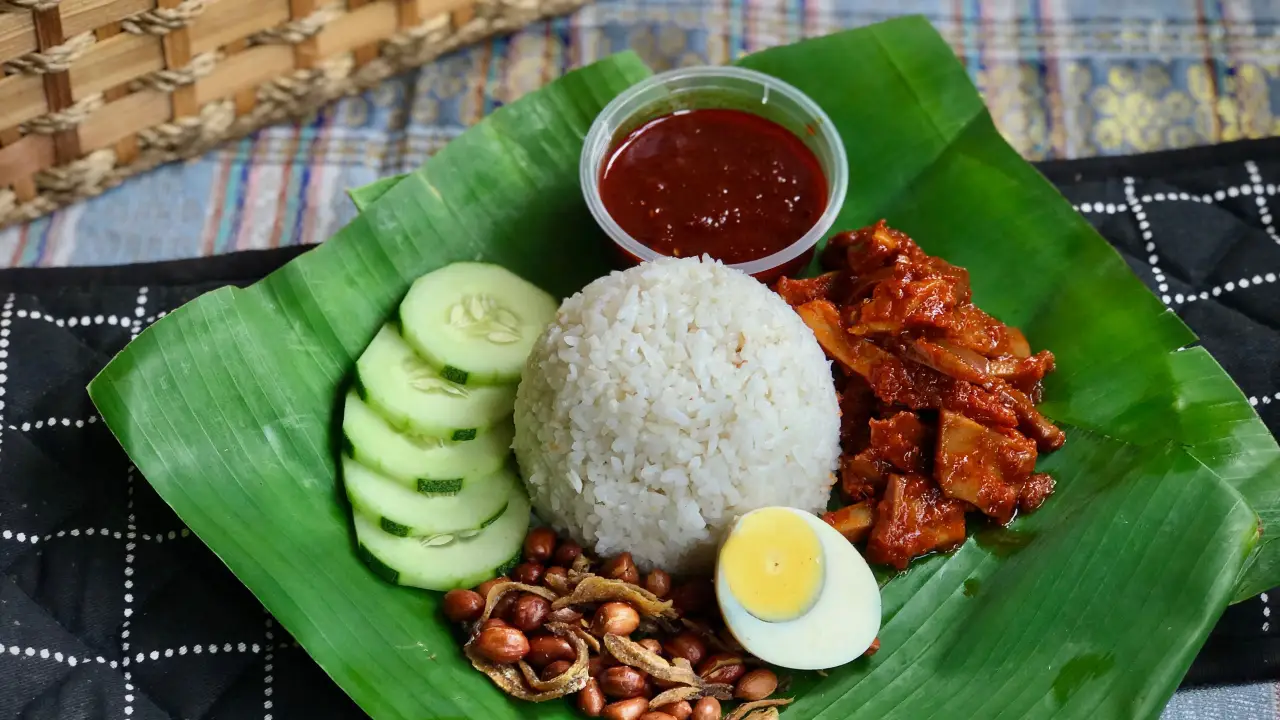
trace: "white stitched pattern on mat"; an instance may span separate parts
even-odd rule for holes
[[[37,320],[41,320],[60,327],[84,327],[104,325],[130,329],[135,329],[140,322],[144,327],[169,314],[163,311],[143,318],[139,317],[131,318],[126,315],[104,315],[100,314],[63,317],[58,317],[46,312],[34,310],[17,310],[14,314],[17,318]],[[140,295],[139,301],[145,306],[145,289]]]
[[[102,656],[89,657],[52,651],[46,648],[36,649],[38,648],[0,644],[0,654],[7,652],[13,656],[21,658],[37,658],[66,664],[71,667],[76,667],[77,665],[94,663],[106,665],[114,669],[120,664],[115,660],[109,660]]]
[[[1256,407],[1260,403],[1265,405],[1270,404],[1274,401],[1280,402],[1280,392],[1278,392],[1273,395],[1251,396],[1248,399],[1251,405]]]
[[[1252,195],[1262,198],[1276,195],[1280,190],[1275,184],[1261,184],[1260,179],[1251,179],[1250,184],[1240,185],[1221,189],[1203,195],[1184,192],[1160,192],[1140,195],[1137,200],[1143,205],[1164,202],[1191,202],[1205,204],[1212,204],[1224,201],[1229,198]],[[1124,210],[1124,205],[1104,202],[1082,202],[1072,206],[1076,211],[1086,214],[1115,214]]]
[[[1148,218],[1136,192],[1134,177],[1124,177],[1124,190],[1127,204],[1136,219],[1144,244],[1144,249],[1148,254],[1147,259],[1157,284],[1160,299],[1167,305],[1171,303],[1172,299],[1168,294],[1168,287],[1167,280],[1163,272],[1159,267],[1159,257],[1156,253],[1156,247]]]
[[[106,527],[78,527],[44,533],[0,528],[0,541],[32,546],[53,542],[69,542],[85,539],[104,540],[124,543],[123,616],[119,633],[119,657],[89,656],[82,651],[67,652],[0,641],[0,651],[15,657],[62,664],[72,668],[98,663],[121,671],[124,682],[124,717],[135,716],[135,689],[130,665],[189,655],[237,653],[264,656],[266,669],[265,686],[269,704],[273,653],[281,649],[300,646],[292,639],[273,645],[272,620],[267,620],[267,642],[244,642],[182,646],[138,652],[131,637],[132,616],[138,604],[135,600],[135,557],[139,544],[161,544],[184,540],[193,536],[186,527],[155,533],[139,533],[134,498],[138,470],[130,464],[126,473],[126,526],[123,530]],[[15,296],[9,295],[0,308],[0,429],[26,433],[43,430],[58,432],[64,429],[82,429],[101,423],[101,416],[31,418],[6,423],[4,397],[11,330],[15,319],[39,321],[66,328],[105,326],[127,329],[133,339],[147,326],[166,315],[167,310],[148,315],[149,289],[139,288],[131,313],[77,315],[61,316],[35,309],[14,310]]]
[[[103,325],[126,327],[131,327],[133,320],[127,316],[105,315],[98,314],[92,316],[88,315],[61,317],[56,317],[48,313],[34,310],[19,310],[15,313],[18,318],[41,320],[62,327],[69,327]]]
[[[1084,202],[1072,207],[1078,212],[1088,214],[1114,214],[1123,212],[1127,209],[1124,203],[1119,204],[1098,202],[1096,203]]]
[[[0,427],[3,427],[5,403],[3,399],[5,392],[4,386],[7,381],[8,361],[8,347],[12,321],[13,307],[16,297],[11,293],[5,298],[3,306],[0,310]],[[0,432],[0,445],[3,440],[3,432]]]
[[[25,421],[19,425],[7,425],[8,429],[13,430],[19,430],[25,432],[35,429],[51,428],[58,427],[71,427],[82,428],[88,425],[96,424],[100,419],[97,415],[92,415],[87,418],[83,419],[78,418],[74,419],[68,418],[50,418],[33,422]]]
[[[1249,178],[1249,183],[1220,189],[1211,193],[1165,192],[1139,193],[1136,180],[1132,177],[1124,177],[1123,182],[1125,201],[1121,203],[1095,200],[1078,202],[1072,206],[1078,212],[1088,215],[1116,215],[1128,210],[1132,212],[1141,235],[1144,252],[1139,255],[1150,265],[1156,284],[1157,296],[1174,311],[1184,305],[1221,297],[1225,294],[1273,285],[1280,279],[1280,269],[1260,270],[1252,274],[1204,289],[1171,293],[1165,271],[1159,266],[1160,260],[1152,227],[1146,212],[1149,203],[1182,202],[1214,204],[1226,201],[1231,198],[1254,197],[1259,211],[1258,218],[1268,236],[1279,244],[1280,240],[1267,199],[1280,193],[1280,185],[1264,182],[1256,162],[1247,160],[1243,166]],[[1280,392],[1271,391],[1247,397],[1253,407],[1275,404],[1280,405]]]
[[[273,679],[274,658],[272,642],[274,635],[274,620],[268,615],[265,620],[265,639],[267,644],[264,656],[264,720],[272,720],[271,708],[273,704],[271,697],[273,693],[272,683]]]
[[[119,661],[100,656],[91,656],[54,651],[48,648],[36,648],[28,646],[0,644],[0,654],[8,653],[13,657],[46,660],[66,664],[71,667],[93,663],[106,665],[113,669],[142,663],[191,654],[213,654],[224,653],[261,654],[265,653],[264,657],[270,658],[273,652],[284,649],[301,647],[297,641],[292,640],[273,645],[264,646],[258,643],[244,643],[202,644],[157,650],[125,656]],[[131,685],[125,689],[132,692]],[[131,703],[132,699],[126,699],[126,703]],[[125,670],[126,675],[131,673]]]
[[[1246,170],[1250,177],[1252,193],[1255,197],[1256,203],[1259,209],[1260,219],[1264,226],[1266,232],[1273,241],[1280,243],[1280,238],[1277,234],[1264,190],[1271,186],[1264,187],[1261,175],[1255,162],[1251,160],[1245,163]]]
[[[1214,286],[1209,289],[1198,294],[1190,294],[1185,297],[1178,295],[1175,299],[1175,303],[1193,302],[1197,299],[1206,300],[1211,296],[1218,297],[1223,294],[1252,287],[1275,283],[1278,277],[1276,272],[1266,272],[1228,282],[1218,286]]]
[[[118,530],[113,531],[107,528],[66,529],[51,533],[43,534],[21,532],[8,529],[0,531],[0,539],[33,544],[49,542],[56,539],[68,537],[94,537],[116,539],[139,540],[160,544],[190,537],[191,533],[188,528],[153,534],[139,534],[132,530],[123,532]]]
[[[134,497],[136,467],[131,464],[128,469],[126,482],[128,539],[125,547],[126,553],[124,559],[124,606],[120,650],[126,662],[130,645],[127,640],[133,611],[133,566],[135,545],[134,538],[137,530]],[[148,288],[144,286],[139,289],[135,310],[136,319],[132,321],[131,338],[136,338],[141,330],[141,322],[145,312]],[[132,672],[125,670],[124,675],[126,694],[124,712],[126,716],[133,715],[133,699]]]

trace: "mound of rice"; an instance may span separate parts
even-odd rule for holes
[[[515,451],[537,515],[557,530],[605,557],[629,550],[642,567],[689,573],[709,569],[722,534],[738,515],[763,506],[784,505],[819,512],[826,505],[839,452],[839,408],[829,364],[810,330],[781,298],[753,278],[709,259],[665,258],[600,278],[563,303],[554,322],[537,342],[521,377],[515,409]]]

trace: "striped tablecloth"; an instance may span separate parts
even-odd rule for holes
[[[1273,135],[1280,129],[1280,110],[1271,93],[1280,94],[1280,0],[896,0],[603,0],[571,16],[540,24],[446,58],[330,108],[300,124],[272,128],[196,160],[148,173],[109,193],[23,227],[0,231],[0,267],[115,264],[202,256],[239,250],[321,242],[354,214],[344,190],[414,166],[488,112],[576,66],[625,48],[636,49],[653,68],[724,62],[759,49],[907,13],[925,13],[956,48],[1009,141],[1030,160],[1138,152]],[[1180,692],[1165,712],[1166,719],[1280,718],[1280,685],[1260,685]]]

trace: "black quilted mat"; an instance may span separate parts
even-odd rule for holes
[[[0,719],[207,718],[282,720],[361,717],[360,712],[139,477],[94,411],[83,387],[115,352],[165,312],[215,286],[252,282],[297,254],[289,250],[111,269],[0,270],[0,621]],[[1280,200],[1280,142],[1266,141],[1138,157],[1053,163],[1041,168],[1124,255],[1141,278],[1192,326],[1249,397],[1273,431],[1280,427]],[[1277,677],[1279,643],[1271,622],[1280,597],[1271,592],[1228,609],[1184,684],[1240,682]]]

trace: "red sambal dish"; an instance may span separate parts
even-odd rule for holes
[[[661,254],[678,257],[709,255],[730,265],[768,257],[800,240],[818,221],[826,209],[828,186],[818,159],[799,137],[772,121],[744,111],[723,109],[702,109],[675,113],[651,120],[627,135],[609,154],[600,178],[600,196],[610,216],[635,240]]]
[[[866,542],[866,560],[903,569],[913,557],[957,547],[966,538],[966,514],[976,510],[1003,526],[1019,511],[1035,511],[1055,489],[1052,477],[1033,471],[1038,453],[1059,449],[1066,435],[1037,411],[1043,377],[1054,368],[1054,356],[1046,349],[1032,355],[1025,335],[988,315],[972,303],[967,271],[921,251],[911,238],[881,223],[832,237],[820,260],[828,272],[812,279],[780,279],[775,290],[801,315],[833,362],[842,415],[839,487],[845,506],[823,517],[852,542]]]

